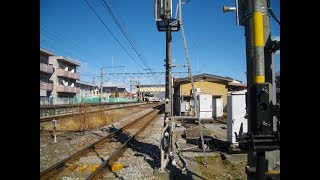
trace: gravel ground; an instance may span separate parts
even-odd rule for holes
[[[133,145],[125,150],[123,154],[116,163],[122,163],[125,167],[118,171],[112,173],[108,173],[103,175],[103,179],[125,179],[123,180],[130,179],[156,179],[153,174],[153,170],[160,167],[160,150],[159,148],[161,136],[161,132],[163,128],[163,115],[159,115],[155,120],[148,125],[146,129],[142,132],[135,138],[136,140]]]
[[[119,128],[139,117],[140,117],[149,112],[152,111],[152,108],[141,110],[139,112],[135,113],[130,116],[123,117],[118,120],[118,122],[108,125],[98,129],[89,131],[81,132],[57,132],[57,143],[53,143],[52,132],[42,131],[40,135],[40,172],[47,168],[64,159],[76,152],[95,141],[109,134],[109,130],[115,128]]]

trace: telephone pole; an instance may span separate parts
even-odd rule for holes
[[[170,23],[171,21],[171,0],[167,0],[165,5],[166,5],[166,29],[166,61],[165,59],[166,65],[165,64],[166,70],[166,79],[165,84],[166,86],[165,97],[168,101],[168,103],[165,108],[165,116],[167,117],[171,115],[172,115],[172,84],[171,65],[171,46],[172,42],[171,27]]]
[[[103,88],[103,67],[101,67],[100,72],[100,102],[102,102],[102,98]]]
[[[161,142],[160,146],[161,152],[161,163],[160,172],[164,172],[165,168],[170,160],[169,155],[170,157],[172,146],[172,137],[171,139],[172,132],[172,128],[173,122],[170,122],[170,117],[173,113],[173,106],[172,104],[173,100],[172,87],[173,83],[172,80],[171,49],[172,37],[171,33],[174,31],[179,31],[180,27],[179,20],[171,18],[172,11],[171,6],[172,8],[172,0],[155,0],[155,15],[156,23],[158,31],[162,32],[166,31],[166,58],[164,61],[166,62],[165,67],[166,67],[165,90],[165,109],[164,124],[164,128],[161,135]]]
[[[246,97],[247,105],[248,133],[243,133],[241,127],[237,139],[240,149],[248,152],[248,159],[246,171],[249,180],[254,179],[261,180],[265,180],[267,175],[266,172],[271,169],[274,160],[272,158],[273,154],[269,152],[280,148],[280,131],[278,131],[274,124],[274,116],[277,116],[279,107],[270,102],[274,100],[274,94],[272,86],[276,86],[273,79],[274,67],[273,69],[272,58],[273,55],[268,46],[272,46],[270,40],[270,24],[268,14],[268,7],[266,0],[235,0],[236,4],[236,7],[228,7],[224,6],[224,12],[236,12],[237,25],[244,26],[245,30],[246,44],[247,74],[247,90]]]
[[[104,80],[103,82],[103,77],[104,73],[103,72],[103,68],[113,68],[126,67],[124,66],[115,66],[111,65],[113,66],[107,66],[101,67],[100,72],[100,98],[102,101],[103,86]],[[113,63],[113,58],[112,60],[112,65]]]

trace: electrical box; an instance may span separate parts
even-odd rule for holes
[[[200,118],[207,119],[211,119],[212,117],[212,95],[208,94],[200,94],[197,96],[198,104],[198,113]]]
[[[223,100],[220,98],[213,98],[212,105],[212,113],[214,118],[218,118],[223,116]]]
[[[162,21],[165,17],[165,0],[154,0],[154,9],[155,21]]]
[[[185,113],[187,109],[186,110],[187,104],[186,106],[186,101],[182,101],[180,104],[180,112],[183,113],[181,112]]]
[[[227,139],[230,143],[234,144],[238,144],[238,142],[236,142],[235,131],[238,135],[240,130],[240,128],[242,123],[243,128],[243,132],[246,133],[248,128],[248,121],[246,118],[246,98],[245,96],[246,90],[242,91],[232,92],[227,98]]]

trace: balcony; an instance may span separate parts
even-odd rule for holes
[[[80,93],[80,88],[76,87],[67,86],[61,85],[57,85],[56,91],[58,92],[71,93]]]
[[[40,82],[40,90],[44,90],[51,91],[53,90],[53,83]]]
[[[43,63],[40,63],[40,72],[42,72],[52,74],[53,72],[53,66],[52,65],[48,65]]]
[[[80,80],[80,75],[77,73],[73,73],[69,71],[66,71],[62,69],[58,69],[56,70],[57,76],[64,77],[72,79]]]

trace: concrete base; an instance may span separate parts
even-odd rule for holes
[[[156,179],[165,180],[170,180],[170,173],[169,172],[165,170],[166,171],[161,171],[158,169],[154,169],[153,174],[156,178]]]
[[[268,161],[268,171],[274,170],[275,169],[277,165],[276,162],[280,160],[280,150],[276,150],[272,151],[267,151],[265,155],[265,156]]]

